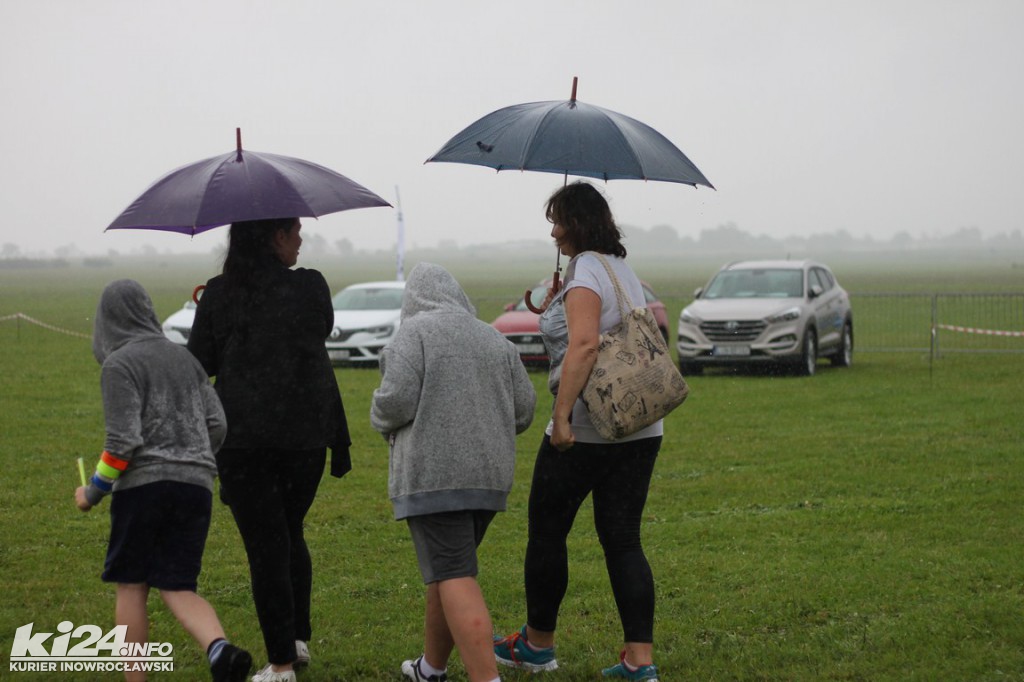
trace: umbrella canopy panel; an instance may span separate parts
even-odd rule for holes
[[[383,198],[335,171],[305,160],[275,154],[238,150],[181,167],[160,178],[115,219],[106,229],[149,229],[171,231],[194,235],[221,225],[248,220],[297,217],[315,217],[349,209],[391,205]]]
[[[641,179],[713,187],[697,167],[673,143],[648,125],[619,113],[575,100],[527,103],[509,106],[486,115],[453,137],[428,162],[452,162],[487,166],[499,171],[514,169],[556,173],[603,179]]]

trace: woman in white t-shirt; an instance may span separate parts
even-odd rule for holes
[[[639,279],[625,262],[626,250],[605,198],[589,183],[577,182],[557,190],[547,202],[546,217],[553,226],[551,234],[562,253],[571,258],[561,290],[549,292],[539,324],[552,363],[548,383],[555,397],[553,412],[535,464],[529,503],[529,537],[525,565],[527,622],[520,631],[495,642],[495,653],[500,663],[533,671],[555,669],[554,640],[558,611],[568,585],[568,562],[566,541],[581,503],[592,494],[596,530],[602,547],[626,642],[618,664],[603,670],[604,676],[638,680],[657,680],[657,671],[652,661],[654,601],[654,580],[640,541],[640,526],[650,481],[663,434],[661,421],[625,438],[611,442],[598,436],[579,397],[595,361],[600,335],[618,324],[621,318],[613,285],[595,252],[604,255],[632,302],[645,301]]]

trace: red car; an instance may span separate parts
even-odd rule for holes
[[[505,306],[505,312],[492,322],[493,326],[510,340],[518,349],[523,363],[529,365],[546,365],[549,359],[539,329],[538,316],[527,309],[525,302],[521,299]],[[647,307],[652,311],[658,326],[667,344],[668,340],[668,320],[665,306],[657,297],[647,283],[642,282]],[[531,293],[531,299],[536,305],[541,302],[552,283],[548,280],[535,287]]]

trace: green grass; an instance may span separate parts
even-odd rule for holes
[[[1024,488],[1024,355],[954,354],[929,364],[926,353],[864,353],[845,371],[822,364],[813,379],[709,372],[691,379],[692,397],[669,418],[645,516],[644,540],[657,583],[656,658],[664,680],[1024,680],[1024,528],[1019,521]],[[15,628],[29,622],[51,633],[61,620],[111,626],[113,590],[99,580],[109,524],[106,507],[81,515],[72,504],[77,455],[92,463],[104,441],[97,368],[88,340],[5,321],[0,324],[0,456],[5,491],[0,500],[0,678],[12,678],[7,661]],[[399,680],[397,665],[422,649],[422,587],[405,525],[393,521],[386,493],[387,450],[367,421],[376,369],[337,369],[353,435],[354,471],[343,479],[325,478],[306,527],[315,565],[313,666],[299,676],[305,680]],[[209,270],[170,267],[132,270],[0,274],[0,317],[19,311],[66,329],[88,334],[99,290],[113,276],[134,275],[150,289],[162,318],[174,310]],[[583,508],[571,538],[571,585],[560,616],[558,681],[589,680],[615,660],[622,638],[588,507]],[[498,516],[481,549],[481,581],[497,630],[510,633],[524,622],[522,568],[529,475],[550,400],[544,392],[545,375],[531,373],[540,396],[536,424],[519,439],[517,474],[507,513]],[[232,639],[263,657],[241,544],[227,508],[216,504],[199,591],[213,603]],[[543,273],[527,267],[452,267],[486,319]],[[175,644],[175,673],[152,679],[204,679],[204,657],[154,596],[151,602],[151,638]],[[389,277],[387,266],[327,276],[334,287],[363,278]],[[665,291],[673,291],[668,272],[644,276]],[[452,680],[465,680],[456,657],[451,664]],[[937,271],[932,289],[950,291]],[[504,679],[527,680],[527,675],[503,671]]]

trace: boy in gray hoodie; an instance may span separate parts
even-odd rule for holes
[[[490,682],[499,678],[492,643],[493,628],[477,579],[476,549],[496,512],[504,510],[513,479],[516,436],[532,423],[536,398],[535,390],[514,346],[492,327],[476,318],[474,308],[454,277],[440,266],[422,262],[413,269],[406,284],[399,332],[381,356],[382,383],[372,396],[371,423],[390,442],[389,491],[396,519],[408,522],[426,589],[425,648],[422,657],[402,663],[402,673],[413,682],[446,680],[447,660],[457,646],[470,682]]]
[[[97,309],[93,341],[94,356],[101,365],[101,385],[106,427],[105,447],[92,480],[75,491],[76,506],[87,512],[111,492],[111,533],[102,580],[116,583],[116,624],[126,626],[126,642],[146,642],[148,638],[147,598],[151,587],[158,589],[164,602],[183,626],[207,652],[214,681],[243,681],[253,664],[249,653],[228,643],[214,609],[195,591],[210,520],[213,482],[217,472],[214,456],[227,434],[223,408],[202,367],[188,350],[164,338],[149,296],[138,282],[120,279],[105,287]],[[126,671],[126,679],[145,679],[145,672]]]

